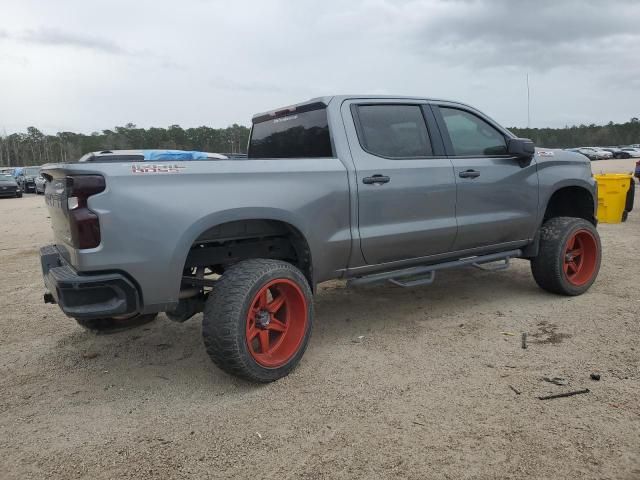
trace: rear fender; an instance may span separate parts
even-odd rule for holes
[[[304,226],[305,222],[289,211],[273,208],[251,207],[226,210],[213,213],[201,218],[183,233],[175,249],[171,264],[175,270],[169,278],[175,279],[172,290],[175,294],[173,298],[177,299],[180,289],[182,273],[190,248],[201,234],[212,228],[226,223],[247,220],[268,220],[284,222],[292,226],[302,234],[308,244],[313,260],[315,249],[307,230]]]

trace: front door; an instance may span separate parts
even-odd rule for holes
[[[531,239],[536,229],[538,205],[538,178],[535,160],[523,162],[507,154],[506,134],[477,112],[459,107],[444,104],[432,108],[439,123],[446,149],[452,160],[457,188],[456,211],[458,231],[453,248],[459,250]]]
[[[358,223],[361,250],[367,263],[371,265],[444,253],[452,248],[456,233],[455,203],[456,187],[451,160],[445,156],[441,140],[436,132],[430,132],[425,118],[432,113],[424,102],[390,102],[378,101],[371,103],[353,101],[343,104],[342,113],[348,134],[350,148],[356,171],[358,195]]]

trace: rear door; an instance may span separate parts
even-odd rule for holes
[[[424,101],[381,101],[369,102],[352,100],[342,104],[342,114],[356,171],[358,195],[358,223],[361,250],[366,261],[370,265],[443,253],[451,249],[456,233],[455,204],[455,182],[451,160],[446,157],[440,136],[431,130],[436,129],[432,113]],[[433,122],[430,129],[427,125],[428,118]]]
[[[531,239],[536,229],[538,202],[538,178],[535,160],[524,162],[507,154],[507,135],[500,127],[475,110],[451,104],[440,104],[432,107],[441,131],[446,150],[452,161],[457,187],[456,212],[458,227],[458,233],[452,249],[459,250]]]

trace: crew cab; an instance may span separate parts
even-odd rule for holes
[[[63,312],[87,328],[102,331],[141,323],[164,311],[171,320],[182,322],[203,311],[203,341],[212,360],[225,371],[258,382],[269,382],[288,374],[299,362],[309,341],[314,316],[312,297],[318,283],[333,279],[347,279],[352,286],[381,282],[410,287],[430,284],[441,269],[470,265],[486,269],[504,269],[513,258],[529,259],[535,281],[544,289],[562,295],[584,294],[596,279],[601,259],[601,246],[596,226],[596,184],[585,156],[563,150],[535,149],[532,141],[519,138],[476,109],[463,103],[417,97],[341,95],[318,98],[253,116],[247,158],[194,158],[183,160],[140,152],[135,159],[103,160],[94,154],[89,161],[44,166],[45,194],[56,242],[41,249],[42,270],[46,287],[45,301],[57,303]]]

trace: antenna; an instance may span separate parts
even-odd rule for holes
[[[530,128],[530,94],[529,79],[529,75],[527,72],[526,76],[527,96],[527,128]]]

